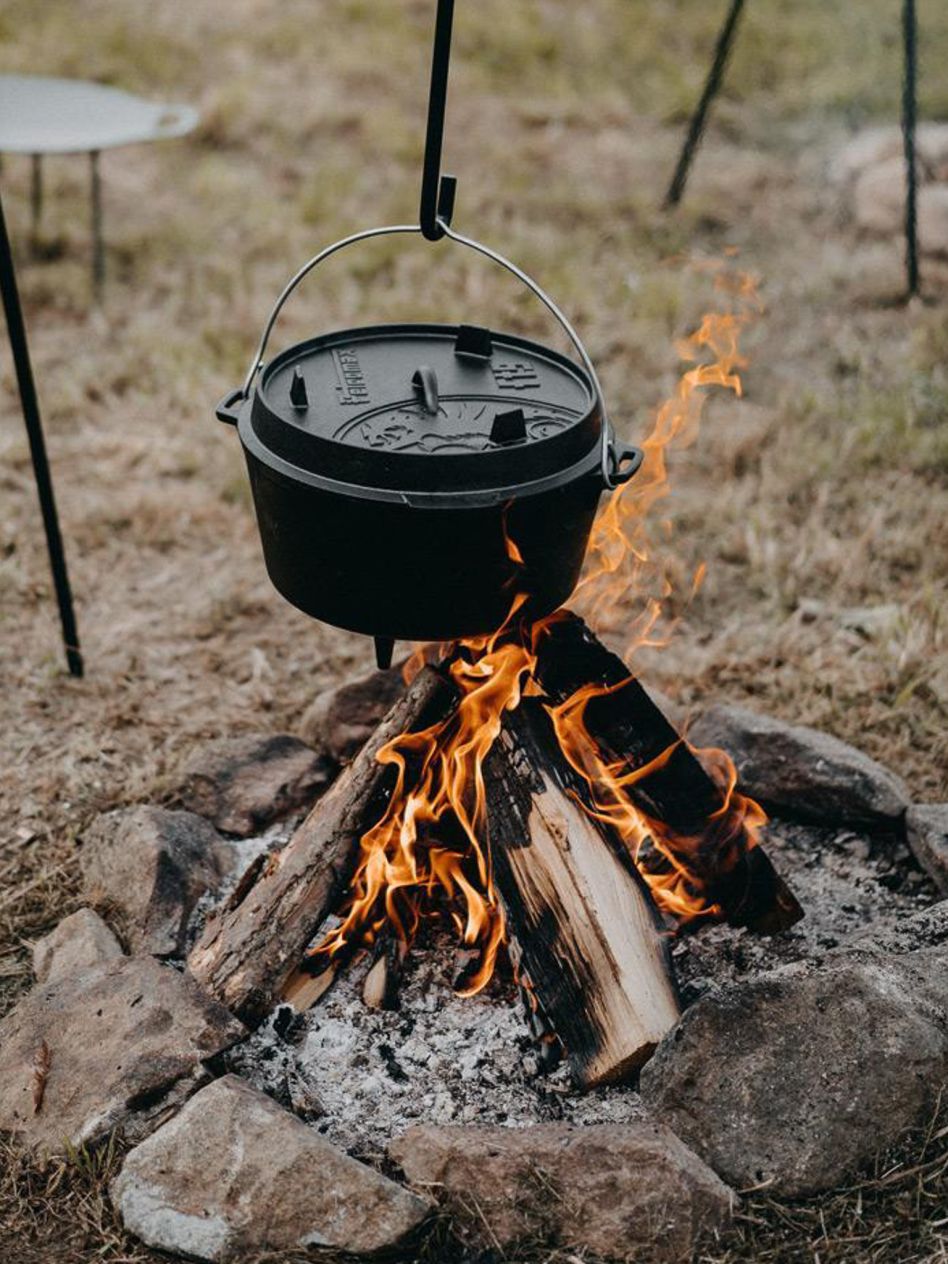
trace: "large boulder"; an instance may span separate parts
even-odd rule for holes
[[[377,670],[365,676],[328,689],[316,697],[302,718],[300,731],[319,750],[324,752],[337,765],[350,761],[370,736],[387,712],[404,693],[405,687],[401,666],[385,670]]]
[[[908,844],[919,863],[934,881],[942,895],[948,896],[948,803],[929,805],[915,805],[909,809],[906,818],[906,833]]]
[[[117,959],[34,989],[0,1022],[0,1130],[13,1131],[26,1146],[47,1153],[61,1153],[67,1143],[76,1147],[99,1140],[118,1127],[131,1139],[145,1134],[208,1078],[203,1063],[245,1035],[242,1025],[203,992],[194,980],[147,956]]]
[[[390,1145],[389,1152],[413,1186],[439,1192],[475,1243],[509,1249],[520,1241],[538,1237],[584,1254],[589,1252],[619,1260],[676,1262],[690,1260],[701,1232],[721,1226],[730,1217],[733,1195],[711,1170],[666,1127],[650,1122],[575,1127],[553,1123],[525,1128],[430,1126],[414,1127]]]
[[[89,908],[81,908],[61,921],[50,933],[34,943],[32,951],[34,975],[38,983],[57,982],[61,979],[75,976],[89,968],[123,956],[123,950],[112,931],[99,915]]]
[[[700,999],[663,1041],[640,1077],[643,1098],[711,1167],[738,1189],[765,1185],[769,1193],[790,1197],[831,1189],[854,1175],[878,1153],[928,1116],[948,1078],[948,948],[939,947],[887,958],[866,953],[849,960],[833,958],[819,968],[800,963],[727,986]]]
[[[340,1151],[261,1092],[234,1076],[226,1076],[203,1089],[171,1120],[129,1153],[110,1193],[126,1228],[152,1247],[212,1262],[258,1251],[302,1251],[309,1246],[332,1247],[359,1255],[397,1247],[420,1225],[430,1209],[427,1202]]]
[[[80,860],[86,897],[97,901],[106,900],[126,914],[128,944],[134,950],[165,957],[183,952],[188,917],[204,892],[215,889],[222,877],[222,839],[208,822],[193,813],[142,805],[99,815],[84,835]]]
[[[822,823],[890,827],[901,820],[909,803],[908,790],[900,778],[858,750],[829,735],[806,726],[787,724],[777,719],[736,705],[715,705],[706,710],[693,725],[687,736],[693,746],[724,748],[736,765],[740,788],[765,806],[801,819]]]
[[[329,783],[330,775],[325,759],[298,738],[284,734],[250,735],[211,742],[194,753],[184,767],[179,784],[172,797],[175,804],[205,817],[224,833],[245,837],[258,833],[271,823],[292,812],[309,806]]]

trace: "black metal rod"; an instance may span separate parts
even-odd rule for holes
[[[10,345],[15,367],[24,421],[26,426],[46,537],[49,559],[58,603],[64,648],[69,671],[75,677],[83,676],[83,664],[63,546],[22,312],[16,280],[11,246],[0,201],[0,283]]]
[[[920,288],[920,276],[917,225],[917,164],[916,141],[917,109],[917,20],[915,0],[903,0],[902,17],[904,56],[902,102],[902,127],[906,177],[905,234],[907,291],[910,297],[918,295]]]
[[[443,233],[437,221],[439,196],[441,181],[441,164],[454,8],[454,0],[438,0],[433,49],[419,221],[424,236],[429,240],[438,241]]]
[[[712,63],[699,101],[691,118],[685,140],[663,204],[666,208],[678,204],[683,194],[693,159],[703,135],[710,107],[720,88],[727,63],[731,53],[744,0],[732,0],[725,22],[719,34]]]

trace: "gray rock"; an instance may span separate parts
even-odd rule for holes
[[[123,950],[110,928],[92,909],[83,908],[61,920],[54,930],[34,944],[32,950],[34,975],[38,983],[57,982],[61,979],[77,975],[86,969],[123,956]]]
[[[915,805],[909,809],[906,818],[906,832],[908,844],[919,863],[934,881],[942,895],[948,896],[948,803],[929,805]]]
[[[832,960],[817,968],[802,963],[727,986],[700,999],[661,1044],[640,1078],[643,1099],[716,1171],[739,1190],[762,1185],[778,1196],[794,1197],[833,1188],[857,1173],[877,1152],[898,1140],[908,1129],[926,1119],[948,1076],[948,951],[943,947],[887,958],[866,955],[850,960]]]
[[[131,1139],[144,1135],[208,1076],[202,1063],[245,1035],[242,1025],[202,991],[195,981],[147,956],[117,959],[56,982],[35,987],[0,1023],[0,1129],[15,1133],[27,1147],[48,1153],[61,1153],[66,1142],[76,1146],[97,1141],[118,1127]],[[49,1065],[39,1109],[35,1100],[44,1060]]]
[[[330,775],[324,759],[302,741],[288,734],[252,735],[220,740],[204,747],[194,754],[185,766],[180,783],[173,796],[174,803],[207,818],[221,831],[241,837],[253,835],[290,812],[309,806],[329,783]]]
[[[353,758],[391,707],[405,691],[400,665],[387,670],[373,672],[368,675],[324,691],[310,705],[301,722],[301,732],[319,750],[324,752],[335,764],[345,764]]]
[[[880,163],[895,160],[903,161],[903,139],[900,126],[884,126],[864,129],[849,141],[838,155],[833,165],[833,175],[839,180],[849,180]],[[948,180],[948,124],[927,122],[919,125],[916,132],[916,150],[922,180],[930,179],[938,181]]]
[[[424,1126],[411,1129],[389,1146],[389,1153],[414,1186],[438,1190],[477,1244],[506,1248],[536,1235],[581,1253],[591,1252],[622,1260],[675,1262],[690,1259],[697,1239],[703,1231],[717,1228],[729,1219],[733,1197],[730,1190],[668,1128],[650,1121],[636,1124],[575,1127],[559,1124],[537,1125],[529,1128]]]
[[[222,839],[208,822],[192,813],[142,805],[99,815],[85,834],[80,858],[85,896],[94,900],[108,900],[128,916],[127,938],[130,948],[166,957],[183,951],[188,916],[203,893],[216,888],[222,875]]]
[[[129,1153],[110,1193],[126,1228],[153,1247],[211,1261],[259,1250],[291,1251],[309,1246],[328,1246],[362,1255],[397,1246],[418,1227],[429,1211],[429,1203],[340,1151],[270,1099],[235,1076],[225,1076],[195,1095],[178,1115]]]
[[[793,726],[742,707],[719,704],[708,709],[692,726],[687,738],[695,747],[721,747],[731,756],[737,768],[740,788],[765,806],[801,819],[830,824],[891,826],[901,819],[909,803],[907,787],[897,776],[861,752],[834,737],[805,726]]]

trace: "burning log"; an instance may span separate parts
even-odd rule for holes
[[[210,920],[187,962],[191,973],[235,1014],[251,1025],[262,1020],[287,986],[315,932],[340,901],[353,873],[361,834],[381,813],[396,776],[393,767],[376,762],[377,753],[390,739],[406,731],[423,728],[441,718],[454,704],[455,696],[449,684],[430,668],[421,671],[405,695],[395,704],[360,753],[308,815],[284,849],[256,871],[248,871],[231,898]],[[308,976],[294,981],[309,992],[321,982]]]
[[[678,1007],[664,935],[655,908],[626,848],[578,802],[580,779],[560,753],[549,717],[536,699],[527,698],[508,717],[485,766],[494,881],[504,909],[510,954],[528,991],[564,1047],[576,1077],[586,1087],[618,1080],[640,1067],[678,1017]]]
[[[760,846],[750,847],[727,810],[727,797],[619,657],[604,647],[580,618],[566,612],[549,624],[539,645],[537,676],[545,692],[558,704],[583,692],[589,694],[583,719],[606,763],[644,772],[639,779],[626,779],[624,791],[648,820],[660,824],[665,847],[703,888],[709,901],[719,905],[730,924],[770,934],[789,928],[803,916],[803,910]]]

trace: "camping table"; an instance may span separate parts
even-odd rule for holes
[[[31,191],[32,225],[35,238],[42,210],[42,156],[50,154],[86,153],[90,156],[93,253],[92,270],[95,293],[100,294],[104,275],[101,186],[98,161],[101,150],[134,143],[179,137],[193,130],[199,118],[197,111],[188,106],[153,103],[118,89],[86,81],[37,76],[0,75],[0,153],[22,153],[31,155],[33,164]]]

